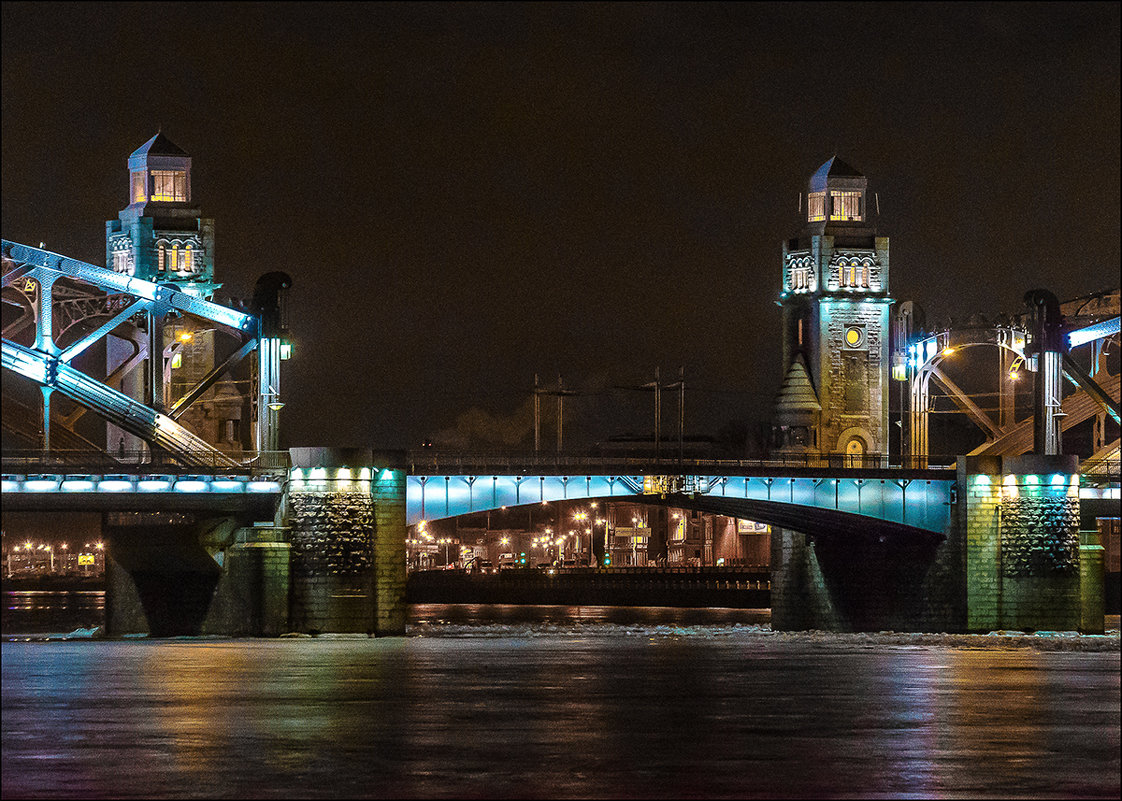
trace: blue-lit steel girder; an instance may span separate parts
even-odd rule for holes
[[[689,484],[699,489],[693,496],[764,501],[808,509],[831,510],[942,533],[949,523],[953,480],[808,477],[786,478],[730,476],[692,476]],[[617,499],[642,502],[644,498],[661,499],[661,494],[641,495],[645,476],[447,476],[408,476],[406,482],[406,514],[408,524],[499,508],[571,500]]]
[[[132,316],[148,309],[153,305],[151,301],[141,299],[135,301],[104,324],[68,347],[60,355],[58,360],[68,363]]]
[[[1072,348],[1120,333],[1120,317],[1115,317],[1068,333],[1068,346]]]
[[[178,311],[190,314],[247,333],[256,335],[257,321],[254,316],[199,298],[168,285],[161,285],[112,271],[41,249],[2,240],[2,253],[14,262],[34,266],[30,271],[17,269],[5,275],[3,281],[4,287],[17,278],[33,278],[41,282],[48,277],[64,277],[84,281],[107,291],[126,293],[150,301],[158,302]]]
[[[150,443],[182,455],[188,463],[194,463],[192,454],[207,453],[206,463],[234,463],[217,450],[158,410],[162,403],[163,366],[161,352],[162,317],[175,310],[229,328],[249,339],[236,354],[240,359],[257,345],[258,317],[207,301],[169,285],[160,285],[43,250],[2,239],[2,254],[15,265],[3,277],[4,287],[17,281],[37,282],[36,341],[30,349],[4,339],[3,366],[39,383],[43,389],[44,422],[40,445],[49,450],[49,393],[56,389],[86,407],[96,411],[108,421]],[[148,313],[149,348],[148,387],[151,408],[65,365],[132,316],[143,311]],[[125,294],[134,298],[129,306],[63,351],[55,343],[52,331],[52,287],[59,278],[76,279],[108,292]],[[221,375],[214,371],[175,408],[178,415]],[[276,443],[276,409],[280,405],[275,403],[262,413],[269,417],[270,442]],[[274,394],[279,391],[279,376],[274,368],[270,374]]]
[[[2,344],[2,366],[34,381],[42,386],[57,390],[73,400],[96,411],[108,421],[144,440],[179,454],[188,463],[235,465],[235,461],[223,455],[207,443],[170,418],[91,378],[53,357],[5,340]]]

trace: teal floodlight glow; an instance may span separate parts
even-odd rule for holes
[[[59,486],[60,477],[51,475],[33,475],[27,477],[23,484],[24,491],[35,492],[49,492],[57,490]]]
[[[123,492],[132,491],[134,488],[133,480],[128,476],[124,475],[107,475],[98,482],[97,487],[98,491],[103,492]]]
[[[62,482],[60,487],[63,491],[72,492],[84,492],[94,490],[95,484],[92,476],[82,475],[68,475]]]
[[[174,486],[174,490],[178,492],[202,492],[208,490],[209,482],[202,476],[184,476],[175,482]]]
[[[137,487],[140,492],[161,492],[170,490],[173,482],[173,477],[169,475],[143,475],[137,482]]]

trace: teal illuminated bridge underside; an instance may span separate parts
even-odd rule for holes
[[[838,512],[943,533],[949,522],[954,479],[882,479],[818,477],[666,476],[525,476],[493,475],[489,476],[407,476],[407,522],[411,523],[506,507],[567,500],[627,498],[650,501],[669,496],[684,501],[716,500],[756,502],[757,519],[772,505]],[[739,504],[744,511],[753,507]]]

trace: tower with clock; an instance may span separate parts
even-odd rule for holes
[[[889,313],[893,300],[889,294],[889,238],[877,235],[878,202],[863,174],[835,156],[822,164],[810,178],[805,206],[800,203],[803,227],[799,235],[782,243],[782,352],[784,376],[773,420],[773,444],[780,453],[846,454],[856,463],[870,464],[887,455],[889,435]]]

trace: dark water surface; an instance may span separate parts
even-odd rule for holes
[[[101,589],[82,589],[78,590],[7,590],[3,591],[2,630],[4,634],[24,632],[67,632],[79,628],[89,628],[104,625],[105,591]]]
[[[1112,797],[1120,794],[1120,653],[1054,652],[1029,648],[905,645],[828,635],[776,635],[738,619],[705,623],[706,615],[746,610],[667,610],[507,611],[435,607],[416,609],[408,638],[18,642],[2,644],[3,797],[42,796],[101,797],[657,797]],[[491,613],[516,618],[487,624]]]

